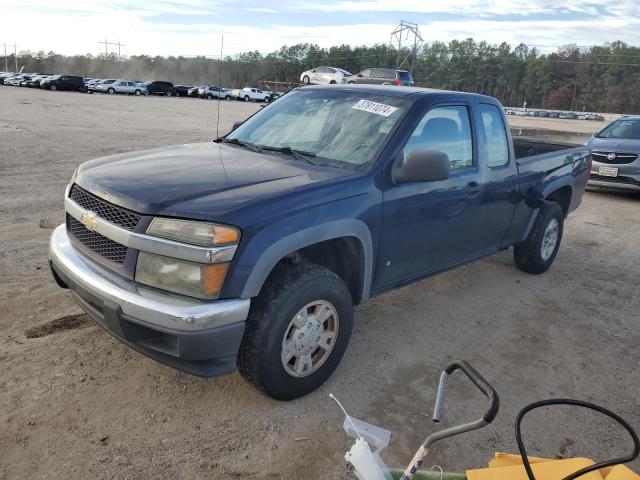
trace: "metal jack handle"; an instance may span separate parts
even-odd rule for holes
[[[418,450],[400,480],[412,480],[417,470],[422,465],[423,460],[431,446],[439,440],[481,428],[492,422],[495,418],[499,410],[499,396],[495,390],[482,376],[475,368],[465,361],[460,360],[452,363],[444,369],[440,377],[433,417],[434,422],[439,423],[442,419],[444,402],[449,375],[458,369],[462,370],[465,374],[489,401],[489,407],[480,419],[436,432],[428,436]]]

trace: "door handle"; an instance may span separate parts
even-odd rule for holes
[[[468,196],[473,198],[479,195],[481,190],[481,185],[476,181],[469,181],[467,185]]]

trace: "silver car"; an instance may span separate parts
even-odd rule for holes
[[[108,84],[99,83],[95,87],[96,92],[112,94],[118,93],[123,94],[140,95],[144,95],[148,94],[146,87],[140,85],[133,81],[119,79],[112,83]]]
[[[305,84],[341,84],[346,83],[346,79],[352,75],[345,70],[335,67],[316,67],[316,68],[303,72],[300,76],[300,81]]]
[[[640,116],[625,116],[613,122],[597,133],[585,144],[591,149],[593,161],[589,185],[608,187],[640,191]]]

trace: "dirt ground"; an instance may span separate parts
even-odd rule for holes
[[[496,450],[516,452],[513,424],[517,411],[529,402],[552,397],[572,397],[595,401],[616,411],[639,428],[640,396],[640,195],[587,191],[581,207],[567,220],[562,249],[549,273],[532,277],[514,268],[509,251],[381,296],[358,308],[353,338],[340,367],[321,389],[301,399],[284,404],[261,396],[235,374],[212,380],[191,377],[158,364],[128,349],[82,315],[69,293],[55,286],[47,267],[48,239],[53,226],[63,221],[63,190],[74,168],[83,161],[111,153],[212,139],[215,135],[217,103],[192,99],[114,97],[0,87],[0,479],[117,479],[354,478],[342,456],[351,443],[342,430],[343,415],[327,395],[334,392],[352,415],[393,431],[393,437],[383,456],[388,465],[405,466],[426,434],[436,429],[430,418],[439,371],[456,357],[470,360],[501,393],[502,408],[497,420],[488,428],[436,444],[426,463],[454,471],[485,464]],[[605,459],[629,450],[628,441],[617,429],[587,414],[565,410],[536,413],[524,425],[531,453],[553,456],[579,454]],[[444,426],[475,418],[485,405],[461,377],[453,376],[448,393]],[[259,106],[225,101],[220,105],[222,133]],[[601,128],[601,122],[579,122],[580,127]],[[554,120],[560,129],[570,129],[573,122]]]

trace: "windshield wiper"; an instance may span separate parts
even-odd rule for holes
[[[317,165],[317,163],[311,160],[310,157],[316,157],[316,154],[313,152],[295,149],[293,149],[289,146],[277,147],[265,146],[261,146],[262,150],[274,151],[288,155],[300,160],[304,161],[313,165]]]
[[[243,147],[255,152],[260,153],[262,150],[262,148],[258,146],[251,143],[241,141],[236,138],[229,139],[224,137],[221,137],[213,141],[216,143],[229,143]]]

